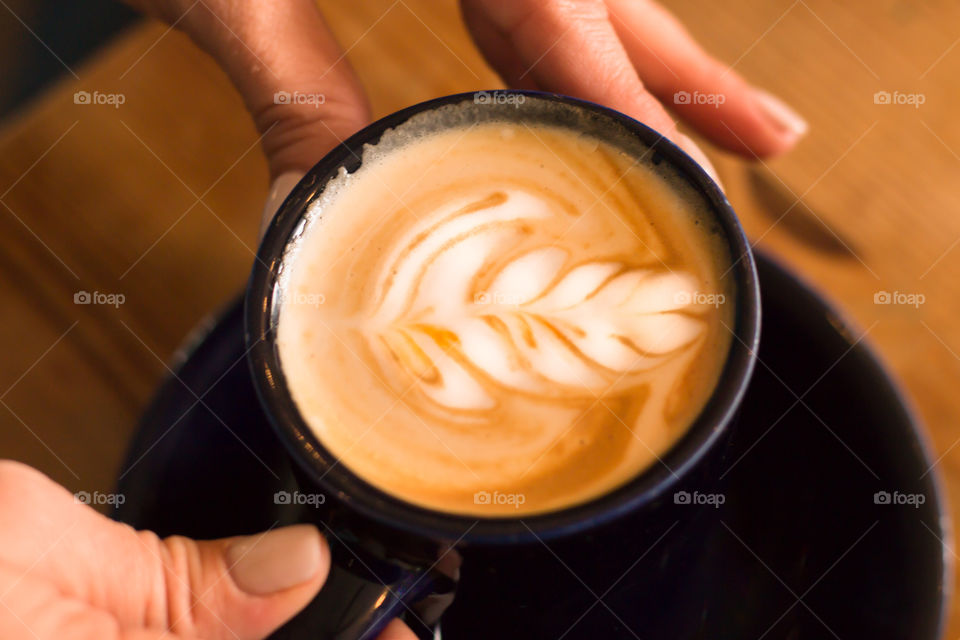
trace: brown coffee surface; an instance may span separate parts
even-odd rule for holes
[[[733,293],[726,245],[703,204],[658,174],[649,164],[597,139],[557,127],[487,122],[366,149],[362,167],[351,175],[342,170],[307,214],[307,224],[284,258],[278,344],[282,368],[295,403],[321,442],[352,472],[385,492],[425,508],[478,516],[521,515],[565,508],[611,491],[655,463],[684,434],[712,393],[731,344]]]

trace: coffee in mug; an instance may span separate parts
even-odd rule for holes
[[[578,505],[617,488],[652,466],[684,434],[711,396],[730,349],[735,293],[727,240],[704,203],[657,167],[655,154],[638,155],[576,128],[544,123],[458,120],[457,104],[443,112],[417,115],[364,148],[361,166],[351,173],[342,168],[311,206],[282,259],[277,349],[291,397],[318,440],[354,474],[388,494],[427,509],[473,516],[524,516]],[[423,119],[440,117],[452,123],[438,128]]]

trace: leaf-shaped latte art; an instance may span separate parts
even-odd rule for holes
[[[389,257],[377,288],[379,299],[375,315],[361,327],[381,366],[397,369],[406,386],[415,386],[433,402],[447,409],[481,411],[495,408],[505,391],[549,398],[590,397],[638,384],[638,379],[702,337],[706,328],[695,301],[698,284],[694,276],[669,270],[657,261],[641,266],[618,257],[600,259],[572,246],[564,246],[564,238],[575,238],[575,230],[566,235],[561,228],[551,242],[528,232],[532,221],[553,216],[545,200],[517,191],[497,191],[481,201],[451,203],[448,212],[419,224],[395,245],[404,248]]]

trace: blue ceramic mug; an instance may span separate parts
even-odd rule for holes
[[[250,367],[263,408],[294,463],[301,489],[329,496],[323,508],[304,510],[300,520],[317,523],[330,542],[333,556],[330,576],[316,599],[275,636],[286,638],[373,639],[391,618],[403,614],[411,624],[425,629],[434,624],[456,589],[456,557],[473,549],[495,550],[504,546],[531,545],[557,539],[575,542],[629,515],[642,515],[643,527],[630,529],[630,545],[639,549],[663,533],[661,524],[674,521],[677,506],[674,496],[686,486],[704,492],[717,484],[715,473],[753,369],[760,325],[759,293],[753,253],[725,195],[697,163],[661,134],[617,111],[569,97],[536,92],[500,91],[459,94],[438,98],[404,109],[373,123],[335,148],[310,170],[287,197],[266,229],[248,286],[245,304],[245,336]],[[341,169],[352,172],[361,166],[363,145],[376,144],[386,130],[447,105],[459,105],[473,122],[499,121],[564,127],[596,137],[633,155],[642,156],[683,181],[688,197],[702,200],[728,244],[735,292],[733,339],[719,380],[709,400],[687,432],[656,463],[620,487],[590,501],[552,512],[520,517],[479,518],[430,510],[387,494],[351,472],[317,439],[292,399],[278,353],[276,338],[282,293],[278,280],[286,247],[302,229],[303,216]],[[696,522],[685,521],[686,532],[673,529],[670,543],[675,557],[696,550]],[[682,569],[679,565],[649,579],[682,582]],[[451,126],[438,119],[437,127]]]

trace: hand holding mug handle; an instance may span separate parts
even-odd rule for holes
[[[330,547],[313,525],[293,525],[250,536],[198,541],[178,536],[162,539],[148,531],[140,531],[102,516],[89,505],[120,501],[123,495],[82,492],[73,495],[36,470],[14,461],[0,461],[0,576],[0,637],[12,640],[71,638],[82,640],[256,640],[267,637],[314,598],[330,573]],[[379,640],[416,640],[410,629],[395,619],[382,632]]]

